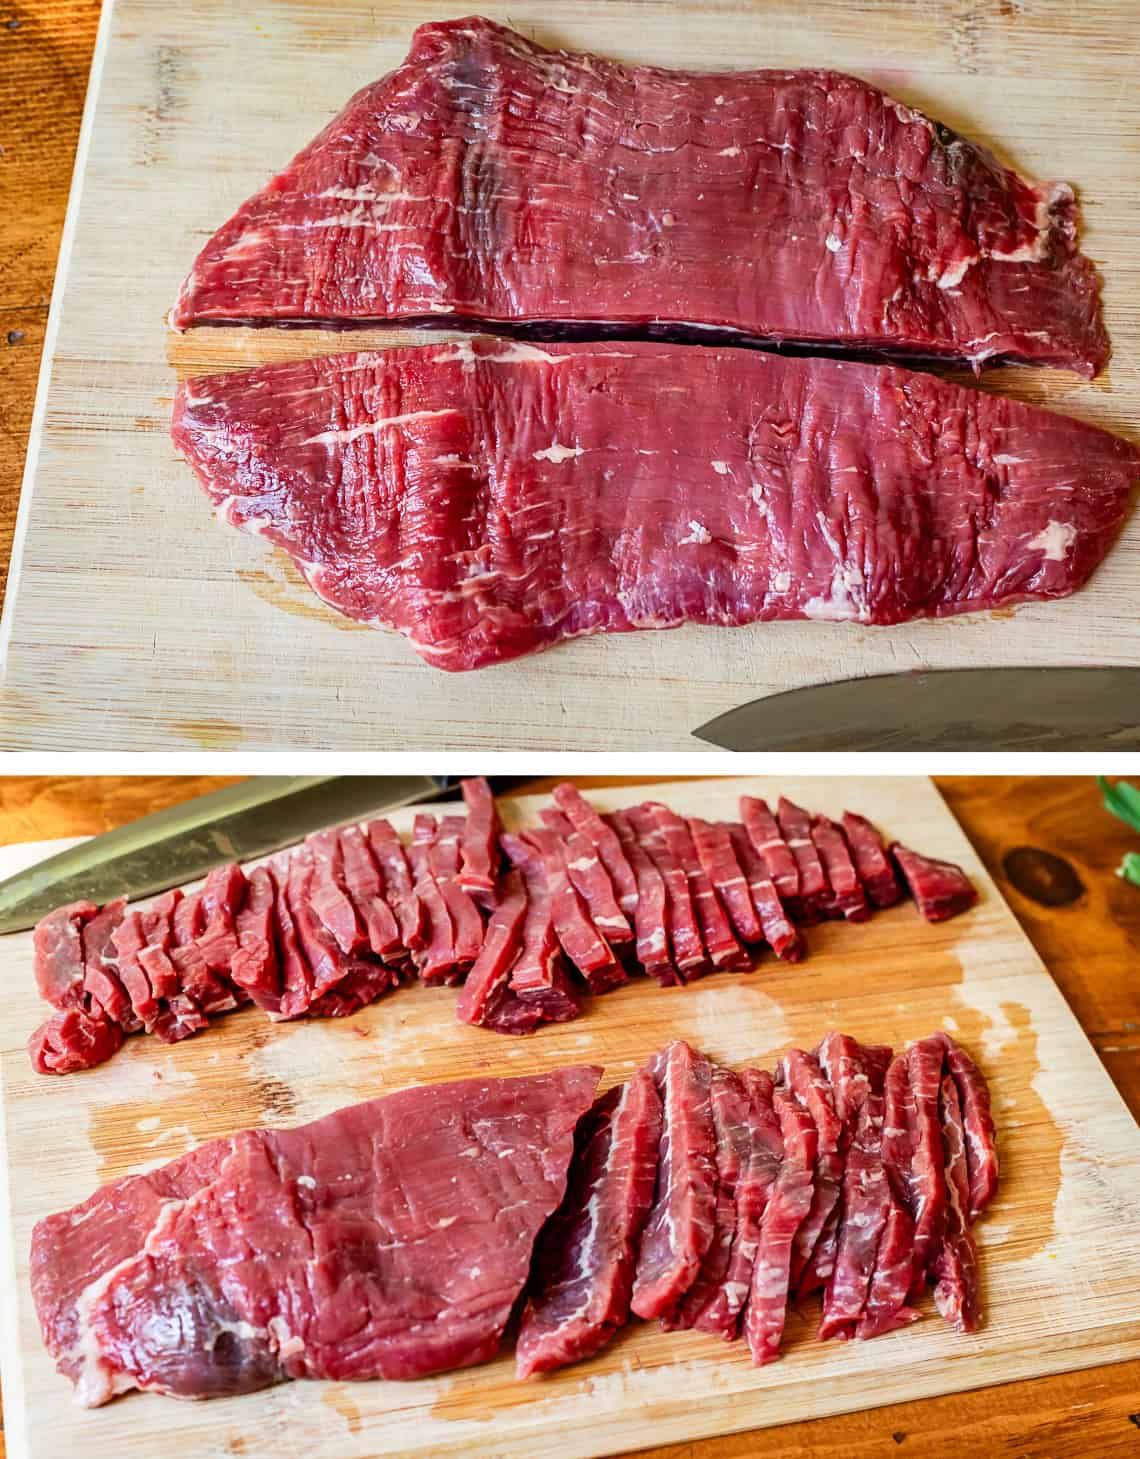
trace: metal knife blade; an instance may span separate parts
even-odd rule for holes
[[[0,883],[0,934],[28,928],[54,907],[84,898],[100,903],[122,894],[137,899],[191,881],[227,860],[248,860],[298,842],[310,831],[438,797],[454,787],[458,777],[263,777],[254,778],[144,817],[59,854]]]
[[[723,748],[740,751],[977,751],[989,749],[1100,751],[1140,749],[1140,668],[997,668],[915,671],[801,687],[750,702],[706,722],[693,735]]]

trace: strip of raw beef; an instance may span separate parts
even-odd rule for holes
[[[317,915],[312,902],[312,888],[315,871],[311,851],[306,845],[292,852],[287,888],[288,901],[298,942],[312,976],[311,1004],[314,1010],[330,1013],[337,1004],[331,1002],[322,1011],[316,1008],[322,996],[351,978],[353,986],[361,978],[368,984],[379,978],[381,988],[387,986],[390,974],[381,964],[373,962],[362,953],[344,953]]]
[[[763,941],[763,933],[746,879],[738,861],[726,826],[722,823],[711,823],[700,818],[689,818],[688,825],[696,852],[706,876],[718,892],[734,928],[743,941],[753,943]]]
[[[859,878],[872,905],[878,909],[893,906],[901,900],[903,893],[879,832],[868,820],[851,812],[844,812],[843,826]]]
[[[313,855],[313,872],[310,889],[310,899],[314,912],[344,953],[351,954],[369,945],[368,933],[347,888],[343,853],[338,832],[333,829],[311,833],[304,842]]]
[[[866,894],[857,874],[846,840],[838,824],[825,816],[814,816],[811,825],[812,839],[823,865],[826,879],[831,889],[832,897],[826,909],[827,915],[842,915],[847,921],[862,922],[870,917]]]
[[[682,1040],[675,1040],[653,1058],[649,1067],[662,1103],[663,1117],[654,1202],[641,1237],[630,1309],[645,1319],[671,1315],[696,1278],[714,1235],[717,1185],[716,1146],[710,1095],[712,1067],[708,1060]]]
[[[394,911],[384,896],[382,878],[365,834],[359,825],[342,827],[337,834],[345,889],[349,896],[366,934],[367,944],[373,953],[387,961],[398,961],[407,954]]]
[[[890,1062],[885,1079],[882,1159],[891,1194],[891,1210],[884,1229],[866,1307],[855,1332],[858,1337],[872,1337],[915,1320],[918,1311],[906,1305],[915,1278],[915,1227],[912,1213],[919,1209],[919,1177],[914,1162],[917,1137],[917,1113],[911,1089],[908,1056],[901,1053]]]
[[[527,830],[523,837],[542,855],[558,939],[567,957],[582,975],[592,992],[603,993],[627,981],[627,975],[605,938],[591,920],[586,907],[571,881],[562,842],[554,832],[546,828]]]
[[[60,907],[46,915],[36,924],[33,935],[34,973],[38,990],[42,998],[58,1009],[85,1009],[83,929],[99,911],[99,906],[89,901],[78,901]]]
[[[173,1043],[194,1035],[208,1026],[208,1020],[196,1001],[184,988],[181,973],[171,960],[177,938],[189,935],[184,913],[180,921],[179,914],[185,902],[190,902],[195,922],[202,909],[202,899],[185,898],[180,888],[171,890],[154,900],[142,914],[142,929],[147,943],[137,951],[139,965],[149,981],[153,997],[161,1003],[152,1030],[164,1042]]]
[[[688,880],[661,829],[650,805],[646,803],[628,808],[626,816],[641,848],[655,865],[664,883],[666,903],[666,918],[673,961],[683,981],[691,981],[703,975],[708,966],[705,950],[692,902]]]
[[[148,929],[144,921],[144,914],[137,910],[128,909],[112,935],[116,955],[118,976],[130,1000],[132,1011],[138,1024],[148,1032],[152,1032],[162,1007],[139,960],[139,954],[149,941]]]
[[[271,867],[267,864],[256,868],[250,873],[247,900],[234,921],[238,944],[230,969],[230,979],[262,1010],[272,1014],[279,1013],[281,1008],[281,971],[277,952],[274,910],[277,897],[276,881]]]
[[[643,848],[627,811],[613,811],[608,818],[636,878],[637,896],[635,911],[636,956],[641,967],[663,987],[674,986],[683,981],[671,958],[667,926],[667,900],[664,880],[656,865]]]
[[[553,904],[542,857],[530,843],[515,835],[505,833],[500,836],[500,844],[510,863],[522,874],[527,896],[527,908],[523,928],[521,949],[510,973],[510,986],[528,1010],[536,1010],[544,1021],[566,1021],[577,1016],[581,1009],[581,998],[566,969],[554,922]]]
[[[704,947],[714,968],[741,971],[751,971],[752,961],[738,941],[712,884],[701,864],[687,823],[667,806],[651,802],[652,813],[674,858],[680,866],[687,880],[692,902]]]
[[[916,1300],[925,1290],[927,1273],[931,1268],[942,1242],[947,1223],[948,1199],[940,1110],[943,1046],[937,1035],[910,1045],[906,1056],[914,1122],[911,1163],[912,1214],[915,1223],[914,1262],[910,1296]]]
[[[314,978],[301,944],[292,908],[292,893],[300,894],[303,890],[305,867],[296,857],[281,856],[274,865],[277,893],[274,915],[281,961],[282,993],[278,1018],[288,1019],[301,1015],[309,1009],[314,997]]]
[[[764,937],[779,958],[792,962],[799,961],[804,955],[804,945],[799,933],[789,920],[779,895],[762,859],[754,847],[745,827],[739,823],[722,823],[728,835],[739,864],[746,877],[750,895],[761,925]]]
[[[750,1291],[755,1261],[760,1244],[764,1212],[783,1161],[783,1141],[778,1117],[773,1106],[774,1082],[769,1072],[746,1068],[741,1077],[747,1097],[748,1149],[737,1181],[735,1223],[728,1265],[722,1284],[697,1319],[695,1328],[732,1340],[738,1335],[740,1316]]]
[[[949,1073],[941,1081],[940,1104],[947,1198],[946,1230],[931,1268],[935,1280],[934,1299],[941,1316],[959,1331],[974,1332],[981,1323],[981,1302],[977,1252],[968,1224],[969,1180],[967,1171],[966,1140],[956,1082]]]
[[[885,625],[1067,595],[1084,583],[1107,552],[1123,520],[1140,464],[1137,448],[1092,426],[928,375],[872,365],[645,343],[536,346],[477,340],[294,361],[190,381],[177,388],[172,434],[223,519],[289,552],[315,593],[348,617],[404,633],[427,662],[447,670],[482,668],[583,635],[695,623],[730,626],[776,619],[816,619]]]
[[[955,864],[924,856],[912,851],[897,842],[890,847],[890,852],[923,916],[929,922],[943,921],[969,909],[977,900],[977,893],[963,870]]]
[[[892,1192],[888,1196],[888,1210],[876,1252],[874,1269],[863,1310],[855,1326],[854,1335],[860,1339],[869,1339],[910,1324],[921,1317],[920,1311],[906,1304],[913,1266],[914,1225],[907,1209]]]
[[[505,876],[498,902],[490,917],[481,950],[465,981],[456,1004],[456,1017],[468,1023],[496,1027],[496,1014],[503,1006],[518,1002],[517,995],[511,996],[510,971],[521,947],[527,908],[526,888],[519,871],[511,871]],[[508,1031],[517,1032],[517,1017],[507,1017]],[[536,1007],[532,1011],[535,1027],[542,1019]]]
[[[796,1232],[811,1208],[817,1145],[816,1127],[810,1114],[788,1093],[776,1091],[772,1102],[779,1123],[785,1154],[765,1208],[743,1325],[744,1332],[754,1364],[760,1366],[778,1359],[788,1299],[792,1247]]]
[[[817,1131],[817,1149],[811,1206],[795,1236],[789,1274],[789,1290],[799,1296],[826,1283],[830,1275],[830,1264],[817,1260],[812,1266],[812,1283],[801,1286],[801,1280],[816,1252],[817,1245],[838,1204],[843,1179],[844,1153],[841,1149],[843,1126],[836,1112],[832,1091],[816,1056],[794,1048],[782,1058],[779,1068],[780,1082],[811,1115]]]
[[[129,995],[119,979],[114,934],[124,918],[127,905],[126,898],[119,898],[105,905],[82,926],[81,936],[84,964],[83,992],[88,1009],[96,1013],[101,1010],[112,1021],[120,1024],[126,1033],[135,1031],[142,1025],[133,1012]]]
[[[436,819],[429,815],[417,815],[414,822],[413,837],[408,853],[414,877],[414,891],[423,911],[425,927],[423,948],[416,957],[416,967],[419,978],[428,985],[453,984],[459,980],[455,943],[455,931],[451,916],[431,863],[430,850],[438,831]]]
[[[492,1357],[526,1278],[538,1230],[563,1199],[576,1125],[593,1100],[600,1069],[581,1067],[521,1079],[482,1079],[410,1089],[340,1111],[295,1130],[253,1130],[202,1147],[165,1170],[116,1181],[73,1210],[41,1220],[33,1235],[32,1288],[46,1344],[84,1402],[95,1406],[134,1386],[189,1398],[247,1392],[287,1378],[406,1379],[476,1363]]]
[[[237,1005],[234,993],[227,980],[216,975],[200,942],[207,934],[209,912],[204,888],[185,897],[175,906],[172,917],[172,935],[168,958],[178,977],[179,992],[170,997],[170,1006],[181,1014],[184,1008],[190,1022],[196,1022],[196,1014],[208,1020],[210,1013],[227,1011]]]
[[[95,1067],[111,1058],[123,1044],[124,1034],[122,1027],[105,1016],[101,1010],[97,1013],[69,1007],[55,1014],[34,1031],[28,1041],[28,1051],[33,1068],[40,1074],[68,1074]]]
[[[857,1111],[852,1139],[847,1149],[842,1188],[842,1206],[836,1262],[824,1294],[823,1314],[819,1332],[820,1339],[853,1336],[868,1299],[880,1241],[893,1204],[881,1154],[884,1102],[882,1093],[868,1092]]]
[[[628,1083],[611,1089],[579,1123],[565,1201],[539,1237],[527,1304],[524,1309],[516,1351],[516,1372],[523,1379],[595,1354],[628,1319],[638,1242],[654,1197],[663,1109],[652,1078],[646,1070],[637,1070]]]
[[[596,848],[590,840],[575,829],[569,818],[559,811],[544,808],[539,813],[545,827],[556,834],[563,843],[563,857],[570,880],[584,902],[594,927],[614,948],[633,942],[633,934],[628,921],[617,903],[612,882]]]
[[[382,874],[384,886],[384,894],[397,919],[402,943],[414,955],[426,945],[424,925],[425,913],[416,893],[406,853],[401,840],[388,820],[380,819],[366,823],[365,829],[370,849]]]
[[[779,896],[790,911],[797,911],[799,902],[800,876],[796,858],[786,842],[781,828],[764,800],[756,797],[742,796],[740,800],[741,817],[754,850],[758,853]]]
[[[460,888],[484,901],[494,890],[499,861],[498,838],[501,828],[490,785],[484,777],[463,779],[460,788],[468,812],[463,828],[461,843],[462,864],[458,879]]]
[[[217,232],[198,256],[171,315],[174,328],[232,321],[359,324],[396,318],[692,331],[693,324],[766,339],[886,350],[982,363],[1003,357],[1097,373],[1108,357],[1093,266],[1076,248],[1077,208],[1066,183],[1032,184],[1003,166],[988,151],[855,77],[820,70],[695,73],[621,64],[591,54],[551,51],[487,19],[467,18],[422,26],[402,67],[357,93],[337,118]]]
[[[830,890],[821,860],[812,836],[810,814],[781,795],[778,805],[777,817],[781,833],[795,860],[799,877],[799,889],[795,906],[797,913],[796,920],[808,925],[818,922],[823,916],[830,900]]]
[[[456,961],[461,971],[466,971],[477,957],[482,944],[484,931],[482,918],[474,899],[460,884],[461,839],[465,830],[465,817],[448,815],[441,819],[437,835],[430,848],[429,859],[437,883],[443,896],[454,928]]]
[[[972,1224],[990,1203],[998,1188],[999,1168],[988,1083],[971,1056],[943,1032],[932,1036],[943,1044],[945,1064],[956,1085],[965,1133],[969,1194],[965,1210],[968,1223]]]
[[[737,1191],[739,1182],[750,1155],[753,1136],[749,1096],[741,1077],[730,1070],[714,1065],[710,1085],[710,1099],[715,1140],[716,1188],[713,1236],[694,1281],[674,1312],[663,1315],[662,1324],[666,1329],[695,1327],[715,1331],[717,1317],[709,1309],[716,1306],[720,1320],[727,1322],[722,1295],[729,1268],[737,1224]],[[734,1321],[729,1336],[736,1330]]]
[[[620,907],[628,919],[633,919],[638,899],[638,884],[633,870],[617,833],[585,799],[573,783],[565,782],[555,787],[552,794],[556,805],[567,817],[578,831],[593,844],[609,876]]]

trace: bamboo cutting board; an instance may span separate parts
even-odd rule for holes
[[[434,0],[247,0],[106,0],[30,448],[4,626],[4,744],[48,748],[309,747],[696,748],[689,732],[711,715],[764,693],[847,674],[972,665],[1140,662],[1134,587],[1140,562],[1140,514],[1087,590],[1065,602],[886,630],[804,622],[730,631],[702,628],[581,640],[525,661],[456,677],[425,666],[402,637],[355,626],[323,607],[279,553],[212,522],[203,493],[167,441],[174,377],[294,355],[422,339],[407,332],[204,331],[170,337],[162,320],[202,241],[327,121],[355,89],[401,61],[415,24],[463,10]],[[1082,192],[1087,250],[1101,268],[1115,355],[1108,374],[1091,386],[1064,372],[1004,369],[985,383],[1137,437],[1140,408],[1140,94],[1134,84],[1137,44],[1131,0],[1029,0],[812,4],[629,0],[514,0],[481,8],[545,42],[593,49],[626,59],[699,68],[820,64],[857,72],[987,144],[1034,177],[1071,179]]]
[[[1140,1356],[1140,1134],[1068,1008],[934,788],[922,780],[720,781],[590,792],[603,809],[655,794],[686,814],[732,815],[741,790],[790,796],[835,816],[846,806],[872,817],[887,833],[964,864],[982,893],[975,911],[939,927],[926,926],[909,903],[859,926],[810,929],[808,959],[797,968],[765,960],[752,975],[716,975],[690,987],[665,991],[642,979],[594,1003],[581,1020],[517,1041],[458,1024],[452,990],[411,987],[347,1021],[274,1026],[254,1011],[230,1016],[204,1037],[170,1049],[139,1037],[99,1071],[55,1081],[31,1073],[22,1042],[44,1013],[32,983],[30,934],[3,943],[6,997],[0,1016],[6,1180],[0,1238],[15,1299],[2,1345],[6,1431],[11,1459],[120,1458],[126,1452],[178,1454],[184,1459],[276,1459],[283,1453],[321,1459],[390,1455],[530,1459],[552,1444],[573,1459],[955,1391]],[[525,1074],[577,1062],[598,1062],[612,1083],[673,1036],[682,1036],[726,1063],[769,1065],[787,1046],[812,1044],[831,1026],[896,1046],[945,1026],[975,1053],[992,1082],[1003,1172],[998,1201],[978,1225],[988,1322],[974,1337],[954,1334],[934,1314],[904,1331],[866,1344],[817,1343],[815,1305],[789,1320],[783,1359],[754,1370],[742,1345],[635,1323],[598,1357],[531,1384],[515,1382],[511,1352],[480,1368],[405,1384],[292,1384],[243,1398],[192,1405],[136,1393],[93,1413],[76,1409],[41,1345],[28,1291],[27,1252],[33,1221],[84,1198],[100,1182],[179,1155],[196,1142],[259,1123],[298,1123],[404,1085],[486,1074]],[[538,798],[502,803],[507,822],[534,821]],[[408,832],[412,809],[393,818]]]

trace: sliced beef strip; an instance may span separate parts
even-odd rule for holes
[[[263,1011],[273,1014],[280,1013],[282,990],[274,911],[278,894],[275,876],[270,865],[264,864],[250,872],[247,900],[234,921],[238,945],[231,964],[230,979]]]
[[[317,917],[344,953],[351,955],[369,944],[367,931],[346,885],[343,853],[339,834],[335,828],[311,833],[304,841],[313,858],[313,874],[310,881],[310,902]]]
[[[663,987],[678,985],[682,979],[671,957],[667,921],[667,898],[664,880],[655,863],[643,847],[627,811],[614,811],[608,818],[636,878],[637,894],[635,913],[636,956],[641,967]]]
[[[935,1278],[934,1301],[943,1318],[959,1331],[973,1332],[981,1325],[980,1278],[976,1246],[969,1228],[969,1179],[967,1167],[966,1136],[957,1086],[953,1076],[947,1072],[941,1080],[939,1107],[947,1200],[946,1230],[932,1265],[932,1274]]]
[[[866,894],[857,874],[846,840],[839,825],[825,816],[815,816],[811,823],[811,835],[831,890],[831,897],[824,907],[825,915],[842,917],[849,921],[860,922],[867,920],[870,915]]]
[[[465,817],[448,815],[442,818],[435,839],[430,846],[429,859],[432,870],[449,912],[454,930],[456,961],[461,972],[465,972],[477,958],[482,945],[484,930],[483,920],[477,905],[460,883],[461,842],[465,829]]]
[[[740,799],[741,818],[752,846],[763,862],[781,900],[790,914],[798,915],[800,887],[800,875],[796,858],[787,844],[777,820],[764,799],[742,795]]]
[[[690,895],[704,947],[714,968],[741,971],[751,971],[752,961],[737,939],[718,897],[717,892],[702,866],[687,823],[667,806],[654,801],[651,805],[653,815],[674,858],[680,866],[687,880]]]
[[[785,1153],[766,1203],[743,1323],[744,1333],[754,1364],[760,1366],[778,1359],[789,1294],[790,1265],[795,1234],[811,1208],[817,1147],[816,1127],[811,1116],[791,1095],[777,1090],[773,1096],[773,1107],[778,1120]]]
[[[510,986],[532,1018],[537,1012],[543,1021],[565,1021],[576,1017],[581,1009],[581,998],[566,969],[554,922],[553,902],[542,857],[532,844],[513,834],[502,833],[500,844],[512,866],[522,874],[527,897],[527,905],[519,954],[510,971]]]
[[[842,1188],[842,1209],[835,1266],[825,1292],[819,1338],[852,1337],[867,1303],[881,1238],[893,1205],[882,1158],[883,1094],[871,1090],[859,1105],[852,1136],[847,1149]]]
[[[424,915],[424,944],[414,959],[419,978],[428,985],[454,984],[460,980],[455,943],[456,933],[450,912],[432,866],[430,851],[438,832],[436,819],[428,815],[417,815],[414,824],[413,839],[408,851],[414,877],[414,890]]]
[[[990,1203],[997,1191],[999,1170],[989,1088],[985,1077],[967,1051],[943,1032],[932,1037],[942,1042],[946,1068],[954,1079],[964,1124],[969,1190],[968,1202],[965,1211],[968,1223],[972,1224]]]
[[[912,1273],[914,1245],[914,1224],[906,1207],[892,1192],[889,1197],[889,1207],[876,1253],[874,1270],[863,1310],[855,1326],[854,1335],[860,1339],[869,1339],[903,1327],[919,1319],[922,1313],[905,1303]]]
[[[796,920],[806,925],[813,925],[824,916],[831,897],[831,891],[821,859],[812,837],[810,814],[782,795],[778,801],[777,818],[781,833],[796,862],[799,884],[796,903]]]
[[[461,837],[461,867],[458,877],[460,887],[483,905],[489,905],[490,894],[494,891],[499,863],[498,838],[501,828],[490,785],[484,777],[463,779],[460,788],[468,812]]]
[[[68,1074],[92,1068],[105,1062],[117,1052],[124,1040],[124,1032],[121,1026],[108,1018],[101,1012],[68,1008],[54,1014],[31,1035],[28,1041],[28,1050],[33,1068],[40,1074]]]
[[[696,1278],[714,1235],[717,1181],[714,1130],[710,1094],[712,1068],[706,1057],[677,1039],[653,1058],[649,1066],[662,1103],[663,1117],[654,1201],[640,1241],[631,1308],[638,1316],[648,1319],[672,1314]]]
[[[593,844],[610,878],[619,906],[627,918],[633,922],[638,900],[638,883],[622,842],[618,834],[585,799],[572,783],[566,782],[555,787],[552,795],[556,805],[580,833]]]
[[[779,1068],[779,1081],[811,1115],[817,1131],[817,1153],[813,1181],[812,1204],[795,1236],[789,1275],[789,1290],[800,1297],[810,1289],[800,1283],[811,1262],[824,1231],[836,1210],[840,1197],[844,1165],[842,1145],[843,1126],[836,1112],[832,1090],[816,1056],[794,1048],[782,1058]],[[812,1267],[813,1283],[823,1284],[831,1273],[817,1264]]]
[[[752,1133],[749,1096],[740,1075],[715,1065],[711,1075],[710,1098],[715,1138],[716,1190],[713,1235],[696,1277],[674,1312],[664,1314],[661,1324],[667,1329],[699,1327],[710,1305],[720,1307],[724,1284],[727,1278],[737,1223],[737,1187],[751,1151]],[[706,1322],[714,1321],[712,1312]]]
[[[933,1036],[910,1045],[906,1055],[908,1078],[914,1110],[914,1129],[911,1160],[912,1215],[915,1223],[914,1264],[910,1296],[916,1300],[925,1289],[927,1274],[931,1269],[946,1230],[948,1199],[940,1110],[941,1086],[944,1048],[940,1038]]]
[[[379,819],[368,822],[364,827],[371,851],[382,874],[384,894],[396,917],[404,946],[414,955],[424,947],[426,941],[424,910],[415,891],[413,879],[407,856],[401,839],[387,820]]]
[[[466,1023],[495,1027],[495,1013],[500,1005],[514,997],[510,987],[510,972],[521,948],[527,911],[527,891],[520,872],[512,870],[505,877],[497,904],[490,917],[480,952],[466,979],[456,1004],[456,1017]],[[535,1025],[541,1020],[535,1009]]]
[[[613,948],[623,947],[633,941],[633,932],[616,899],[612,882],[595,845],[574,827],[571,821],[560,811],[545,808],[539,812],[544,826],[558,836],[563,844],[563,856],[571,882],[581,898],[596,929]]]
[[[901,901],[903,893],[879,832],[868,820],[848,811],[843,814],[843,826],[859,878],[872,905],[877,908],[887,908]]]
[[[78,901],[57,908],[38,921],[33,932],[34,973],[40,996],[55,1008],[85,1010],[83,929],[99,912],[98,905],[89,901]]]
[[[740,865],[746,877],[750,894],[766,940],[780,959],[788,961],[799,961],[804,955],[804,945],[800,934],[790,921],[763,859],[754,846],[746,828],[738,823],[723,823]]]
[[[384,896],[383,878],[363,829],[357,825],[341,827],[338,833],[338,848],[343,874],[344,888],[351,900],[366,936],[368,946],[374,954],[389,962],[401,961],[408,953],[394,910]]]
[[[287,1378],[402,1380],[480,1362],[493,1356],[526,1279],[538,1230],[563,1200],[576,1123],[593,1102],[600,1069],[581,1066],[521,1079],[479,1079],[402,1090],[292,1130],[255,1130],[207,1144],[163,1171],[113,1182],[81,1206],[40,1222],[32,1236],[32,1288],[46,1343],[84,1402],[95,1406],[132,1387],[197,1399],[244,1392]]]
[[[171,1008],[180,1016],[185,1012],[193,1023],[195,1010],[207,1018],[211,1013],[226,1011],[237,1005],[234,991],[227,978],[218,976],[211,967],[207,954],[199,942],[207,932],[209,912],[204,888],[184,897],[175,908],[172,917],[172,935],[168,958],[178,976],[179,992],[169,1000]]]
[[[522,1379],[591,1356],[602,1348],[628,1319],[639,1241],[654,1198],[663,1107],[651,1074],[637,1069],[629,1081],[608,1091],[578,1125],[566,1198],[540,1235],[516,1350],[516,1373]]]
[[[955,864],[927,857],[894,842],[890,848],[890,853],[922,915],[929,922],[941,922],[966,911],[977,902],[977,892],[962,869]]]
[[[687,982],[703,975],[709,965],[693,907],[687,878],[660,828],[650,805],[644,804],[628,808],[627,819],[642,849],[655,865],[664,883],[666,899],[666,918],[673,961],[682,979]]]
[[[711,823],[700,818],[690,818],[688,824],[695,850],[706,876],[718,893],[738,936],[746,943],[762,942],[764,935],[745,875],[738,861],[726,826],[722,823]]]
[[[133,1012],[129,996],[118,975],[114,933],[123,920],[127,905],[126,898],[119,898],[105,905],[81,927],[81,935],[84,963],[84,993],[92,1012],[101,1011],[112,1021],[120,1024],[126,1033],[136,1031],[142,1024]]]
[[[547,828],[535,828],[523,833],[523,840],[528,841],[542,856],[550,895],[555,928],[560,943],[568,959],[581,974],[592,992],[603,993],[625,982],[628,976],[608,943],[593,923],[586,907],[571,881],[562,842],[556,834]]]
[[[298,848],[292,853],[287,895],[298,942],[313,979],[310,1011],[320,1016],[336,1016],[361,1006],[360,999],[364,990],[373,990],[374,997],[392,984],[392,971],[364,949],[346,954],[318,915],[313,903],[313,886],[318,873],[312,853],[307,845]],[[323,1003],[322,999],[334,989],[338,996]]]
[[[161,1006],[155,995],[145,970],[139,961],[138,954],[149,942],[142,912],[129,909],[112,935],[117,959],[118,975],[129,998],[134,1016],[147,1032],[153,1031]]]
[[[306,868],[296,857],[284,856],[274,862],[277,891],[275,906],[275,920],[281,965],[281,1003],[278,1018],[290,1019],[305,1014],[316,995],[314,977],[301,942],[292,908],[293,897],[303,895]]]
[[[747,1096],[747,1147],[736,1187],[735,1221],[728,1265],[720,1285],[694,1323],[695,1328],[731,1340],[738,1335],[741,1315],[750,1292],[754,1266],[761,1239],[763,1215],[783,1161],[783,1143],[779,1120],[773,1105],[774,1082],[769,1072],[747,1068],[740,1076]]]

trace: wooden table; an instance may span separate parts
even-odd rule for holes
[[[1135,846],[1135,836],[1101,810],[1093,781],[1074,778],[941,778],[939,786],[1056,979],[1134,1114],[1140,1114],[1140,982],[1135,973],[1140,947],[1140,891],[1112,875],[1125,851]],[[1038,1459],[1086,1459],[1090,1455],[1134,1455],[1140,1442],[1140,1363],[1130,1363],[779,1428],[652,1451],[652,1459],[735,1459],[762,1451],[768,1459],[865,1459],[898,1452],[906,1459],[944,1459],[947,1448],[971,1456],[1033,1456]],[[99,833],[141,814],[231,782],[209,777],[0,778],[0,842]],[[1051,906],[1039,898],[1073,895],[1056,867],[1050,879],[1039,857],[1009,858],[1017,848],[1032,848],[1062,857],[1084,888],[1071,900]],[[1020,861],[1028,864],[1033,881],[1018,871],[1018,882],[1033,889],[1031,897],[1010,877]],[[615,781],[578,777],[584,787]],[[555,782],[539,782],[527,789],[542,791]]]

